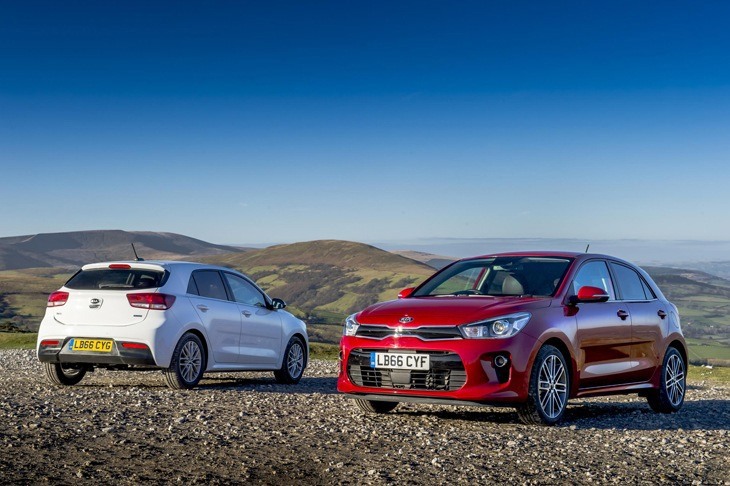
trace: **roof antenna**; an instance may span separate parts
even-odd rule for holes
[[[588,250],[590,246],[590,244],[587,244],[585,251],[585,253],[588,253]]]
[[[133,243],[131,243],[132,248],[134,253],[135,259],[135,261],[144,261],[144,259],[140,258],[137,253],[135,247]]]

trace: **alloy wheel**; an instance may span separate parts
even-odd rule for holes
[[[541,408],[547,417],[551,419],[558,417],[561,413],[567,402],[567,374],[564,365],[557,355],[551,354],[543,361],[540,371],[538,381],[538,396]]]
[[[682,402],[685,390],[685,378],[684,365],[681,358],[678,354],[673,354],[669,359],[666,366],[664,378],[667,396],[671,404],[676,407]]]
[[[297,341],[290,347],[287,359],[287,368],[289,373],[292,378],[296,378],[302,373],[304,365],[304,353],[301,345]]]
[[[200,348],[197,343],[191,340],[185,343],[180,353],[179,364],[180,373],[186,382],[193,382],[200,373],[202,365],[202,354]]]

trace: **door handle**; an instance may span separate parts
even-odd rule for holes
[[[247,316],[247,318],[251,316],[251,312],[246,310],[247,311],[242,311],[242,313],[246,318]]]
[[[630,314],[626,311],[624,310],[620,310],[617,312],[617,316],[621,318],[622,320],[626,320],[626,319],[629,315]]]
[[[198,307],[197,308],[203,312],[207,312],[209,309],[206,305],[200,304],[196,306]]]
[[[667,315],[666,311],[660,310],[657,313],[657,315],[662,319],[664,319]]]

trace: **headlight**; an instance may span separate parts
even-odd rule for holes
[[[346,318],[344,326],[344,330],[343,334],[346,336],[355,336],[359,325],[355,318],[356,314],[352,314]]]
[[[508,315],[480,322],[464,325],[460,327],[463,336],[468,339],[495,338],[506,338],[514,335],[524,328],[531,316],[529,313],[523,312]]]

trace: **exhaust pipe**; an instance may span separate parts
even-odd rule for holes
[[[508,359],[503,355],[496,355],[493,361],[494,365],[498,368],[502,368],[508,364]]]

